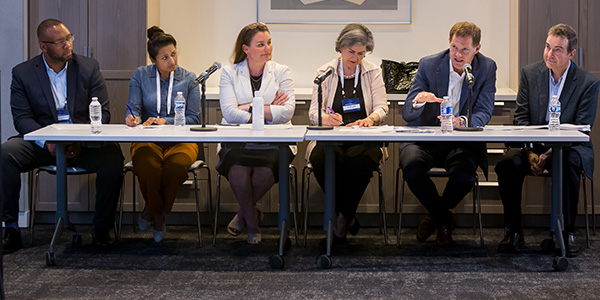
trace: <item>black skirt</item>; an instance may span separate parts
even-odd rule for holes
[[[216,166],[216,170],[224,177],[228,178],[228,173],[232,166],[239,165],[249,167],[267,167],[271,169],[274,175],[275,182],[277,183],[279,179],[279,148],[267,149],[247,149],[245,143],[222,143],[219,153],[220,160]],[[289,158],[288,164],[292,162],[295,156],[292,152],[289,147],[285,147]]]

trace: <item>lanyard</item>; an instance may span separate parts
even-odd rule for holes
[[[161,102],[160,83],[160,75],[157,66],[156,73],[156,83],[157,105],[157,116],[160,115]],[[174,76],[174,72],[173,70],[170,74],[169,84],[167,98],[167,117],[170,113],[172,92]]]
[[[344,72],[342,58],[340,58],[340,79],[342,90],[342,99],[345,99],[344,80]],[[354,83],[353,96],[356,95],[356,89],[358,82],[359,66],[357,63],[354,79]]]

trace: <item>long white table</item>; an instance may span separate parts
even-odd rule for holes
[[[207,142],[211,143],[228,142],[261,142],[278,144],[280,149],[286,151],[279,151],[279,188],[280,206],[278,218],[278,225],[281,232],[280,241],[286,241],[290,222],[289,217],[289,191],[288,168],[289,155],[286,148],[291,144],[302,142],[306,131],[306,126],[277,125],[265,125],[265,131],[253,132],[249,124],[234,127],[226,126],[218,126],[218,131],[190,131],[190,127],[196,127],[200,125],[189,125],[179,129],[172,125],[129,128],[121,124],[103,124],[103,132],[97,135],[91,134],[90,124],[53,124],[25,135],[24,140],[45,140],[51,143],[56,143],[57,189],[57,195],[56,228],[46,256],[54,265],[54,248],[62,232],[66,228],[74,229],[69,220],[66,193],[67,189],[65,145],[76,141],[83,142]],[[283,250],[285,242],[281,242],[279,246],[279,254],[269,261],[283,266]]]
[[[324,228],[327,232],[327,247],[326,254],[321,255],[317,260],[317,267],[322,268],[330,268],[332,264],[331,257],[331,241],[333,227],[336,223],[334,214],[335,200],[335,163],[333,147],[338,143],[346,141],[412,142],[425,141],[472,142],[541,142],[551,146],[553,150],[552,162],[553,166],[552,179],[552,212],[550,229],[556,238],[562,251],[562,256],[554,258],[553,267],[557,270],[565,270],[568,266],[562,233],[563,225],[562,202],[562,147],[575,142],[589,142],[589,136],[578,131],[572,130],[564,130],[552,132],[542,129],[533,129],[524,127],[508,126],[487,126],[484,131],[455,131],[451,134],[443,134],[438,127],[421,127],[401,132],[397,132],[398,127],[388,126],[367,128],[358,128],[336,127],[332,130],[308,130],[305,136],[305,140],[314,140],[325,146],[325,199]]]

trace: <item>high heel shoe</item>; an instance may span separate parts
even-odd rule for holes
[[[165,225],[162,231],[157,230],[153,230],[154,236],[154,241],[157,243],[161,242],[163,240],[166,230],[166,225]]]
[[[247,241],[249,244],[256,245],[261,243],[261,233],[248,233]]]
[[[237,214],[236,214],[232,220],[230,222],[227,227],[228,233],[233,236],[237,236],[241,234],[245,226],[244,225],[242,222],[241,223]]]
[[[138,226],[141,232],[142,231],[146,231],[152,224],[152,222],[145,220],[141,215],[138,220]]]
[[[347,225],[346,230],[347,228],[347,232],[348,232],[353,236],[357,235],[360,229],[360,224],[357,218],[355,216],[354,219],[354,224],[350,226],[351,225]]]

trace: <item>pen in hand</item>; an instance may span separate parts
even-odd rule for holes
[[[133,122],[135,123],[136,121],[136,117],[131,107],[127,104],[126,105],[126,106],[128,109],[134,120]]]
[[[330,113],[330,114],[334,114],[335,116],[336,112],[329,106],[327,106],[327,108]],[[340,125],[344,125],[344,123],[342,120]]]

